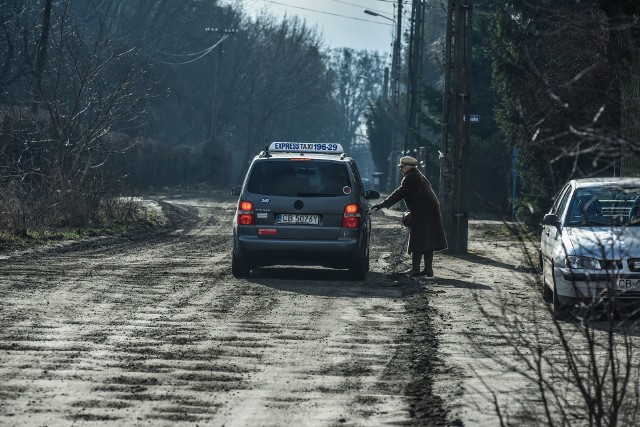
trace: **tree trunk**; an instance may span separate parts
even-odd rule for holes
[[[37,48],[36,67],[35,71],[36,85],[36,91],[41,87],[42,78],[44,71],[48,41],[48,39],[50,28],[50,20],[51,16],[52,0],[45,0],[44,3],[42,27],[42,31],[40,37]],[[34,104],[34,111],[35,109],[35,102]]]
[[[636,0],[601,0],[600,5],[606,13],[608,18],[610,35],[609,50],[609,57],[615,68],[618,79],[621,96],[621,134],[626,143],[621,166],[621,174],[627,176],[640,176],[640,76],[638,72],[640,68],[640,3]]]

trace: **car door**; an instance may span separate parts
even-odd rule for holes
[[[552,286],[553,262],[554,251],[561,240],[561,227],[557,224],[543,224],[541,236],[541,258],[543,274],[543,279]],[[564,214],[573,190],[572,186],[569,182],[561,191],[549,213],[557,215],[560,224],[564,219]]]
[[[369,209],[364,188],[362,183],[362,179],[356,164],[352,159],[349,163],[354,182],[354,192],[357,198],[357,202],[361,208],[362,225],[360,233],[360,242],[362,247],[364,247],[364,252],[368,254],[368,246],[371,229],[371,222]]]

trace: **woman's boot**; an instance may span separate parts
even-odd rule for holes
[[[424,254],[424,262],[425,266],[424,268],[420,273],[421,276],[433,277],[434,273],[432,268],[433,258],[434,251],[426,251]],[[419,267],[419,262],[418,265]]]
[[[420,275],[421,274],[420,269],[422,254],[421,252],[414,252],[416,251],[412,252],[412,268],[402,273],[412,277],[416,277]]]

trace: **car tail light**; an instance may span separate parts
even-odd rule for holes
[[[342,223],[342,228],[358,228],[360,224],[361,215],[360,210],[360,206],[357,204],[350,204],[345,206],[344,211]]]
[[[255,224],[253,208],[253,203],[245,201],[240,201],[238,209],[238,213],[237,220],[238,225],[253,225]]]

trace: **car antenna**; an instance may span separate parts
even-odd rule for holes
[[[265,150],[261,153],[262,155],[262,157],[270,158],[271,156],[269,152],[269,147],[268,140],[265,139]]]
[[[269,147],[268,142],[265,138],[265,149],[259,153],[259,157],[262,158],[268,158],[272,157],[269,151]]]

